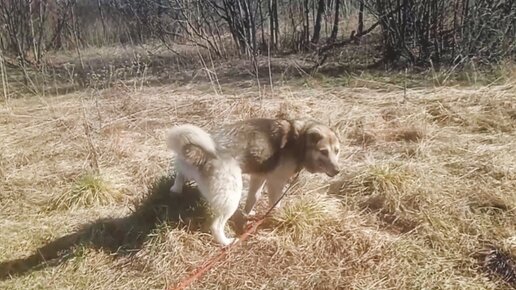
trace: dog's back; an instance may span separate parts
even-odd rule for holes
[[[234,157],[239,163],[244,173],[251,173],[268,172],[278,165],[281,156],[281,152],[291,137],[291,124],[285,120],[263,119],[250,119],[225,126],[212,134],[214,138],[219,150]]]

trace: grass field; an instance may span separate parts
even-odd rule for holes
[[[16,98],[1,102],[0,111],[0,289],[163,289],[174,284],[219,249],[206,229],[206,211],[193,189],[181,199],[167,198],[166,193],[171,183],[169,163],[173,155],[164,147],[165,130],[173,125],[188,122],[210,129],[225,123],[252,117],[312,117],[331,124],[338,132],[342,141],[341,173],[334,178],[303,173],[284,204],[255,234],[229,254],[225,260],[192,285],[189,289],[512,289],[516,284],[516,80],[508,78],[491,85],[411,85],[408,89],[379,80],[356,77],[336,78],[308,77],[275,84],[273,91],[246,85],[223,85],[219,88],[200,83],[154,86],[118,86],[97,90],[83,90],[56,96]],[[266,198],[262,198],[259,212],[266,212]]]

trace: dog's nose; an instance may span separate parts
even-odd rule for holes
[[[340,169],[338,168],[332,168],[328,173],[327,171],[327,174],[329,177],[333,177],[337,175],[340,171]]]

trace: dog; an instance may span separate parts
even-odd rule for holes
[[[327,126],[315,120],[301,119],[294,120],[257,118],[236,122],[222,127],[209,133],[196,126],[189,124],[175,126],[168,134],[168,147],[177,153],[176,164],[176,179],[170,190],[173,193],[180,193],[185,180],[197,181],[200,191],[214,210],[214,220],[211,229],[216,240],[224,245],[233,241],[224,235],[224,225],[237,209],[241,194],[242,187],[241,174],[250,174],[248,194],[244,209],[244,215],[250,215],[266,184],[270,205],[281,207],[280,199],[284,188],[292,176],[304,169],[311,173],[324,173],[332,178],[340,172],[338,162],[340,151],[340,142],[335,132]]]

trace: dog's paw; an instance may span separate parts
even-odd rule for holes
[[[222,246],[225,248],[231,246],[231,245],[236,243],[240,240],[237,238],[228,238],[223,244],[222,242]]]
[[[236,234],[240,235],[244,233],[247,222],[247,218],[246,217],[242,212],[238,211],[234,214],[234,215],[231,220],[231,225]]]
[[[182,188],[178,188],[177,186],[173,186],[169,189],[169,193],[172,195],[180,195],[182,190]]]
[[[247,221],[255,219],[257,215],[256,216],[256,212],[254,209],[252,210],[248,213],[246,214],[247,213],[242,213],[242,217]]]

